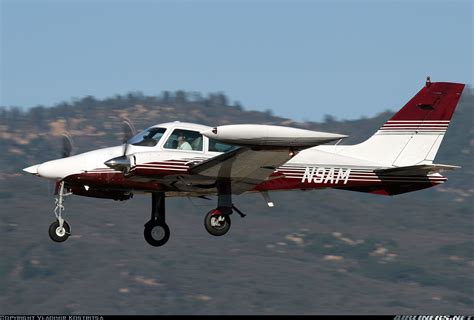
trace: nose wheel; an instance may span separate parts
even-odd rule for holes
[[[60,222],[57,220],[50,225],[49,230],[49,235],[52,240],[56,242],[63,242],[69,238],[71,230],[69,224],[65,221],[63,221],[63,225],[61,226],[60,227]]]
[[[204,225],[207,231],[212,235],[217,236],[221,236],[226,234],[230,230],[231,224],[231,220],[228,214],[224,214],[220,209],[214,209],[206,214],[204,221]]]

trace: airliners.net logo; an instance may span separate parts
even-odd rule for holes
[[[398,315],[394,317],[394,320],[474,320],[474,316],[469,316],[449,315]]]

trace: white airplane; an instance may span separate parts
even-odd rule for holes
[[[328,142],[342,140],[345,135],[278,126],[250,124],[228,125],[213,127],[181,122],[162,123],[152,126],[129,139],[124,145],[96,150],[68,157],[70,148],[66,148],[65,158],[50,161],[28,167],[24,171],[44,178],[56,180],[56,205],[54,212],[57,220],[50,225],[49,234],[52,240],[63,243],[71,233],[70,225],[63,218],[64,198],[70,194],[118,200],[128,200],[136,193],[150,193],[152,197],[151,219],[145,224],[144,236],[151,246],[163,246],[168,240],[171,232],[165,221],[165,198],[179,196],[204,197],[217,194],[217,207],[206,214],[204,223],[207,231],[214,236],[222,236],[229,231],[231,224],[230,216],[235,210],[241,217],[246,216],[233,204],[232,195],[250,192],[260,192],[270,208],[274,206],[267,192],[279,190],[300,190],[332,188],[386,195],[394,195],[431,187],[443,183],[448,180],[439,173],[459,167],[448,165],[432,164],[464,87],[464,83],[430,82],[429,76],[425,85],[409,102],[366,141],[355,145],[321,145]]]

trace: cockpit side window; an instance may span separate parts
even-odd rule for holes
[[[175,129],[170,136],[166,142],[163,147],[167,149],[185,150],[196,151],[203,151],[203,139],[202,135],[198,132],[189,130],[179,129]]]
[[[165,132],[167,128],[158,128],[154,127],[145,130],[136,135],[130,139],[128,140],[128,144],[134,145],[137,146],[144,146],[151,147],[156,146],[156,145],[159,141]]]
[[[238,148],[237,146],[233,145],[226,144],[213,139],[209,138],[209,151],[216,152],[227,152],[235,149]]]

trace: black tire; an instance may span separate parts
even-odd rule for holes
[[[216,236],[221,236],[226,234],[229,230],[231,226],[231,220],[229,216],[229,215],[218,214],[214,214],[215,210],[212,210],[206,214],[204,221],[204,225],[206,229],[211,235]],[[215,220],[218,219],[218,221]]]
[[[49,228],[49,235],[52,240],[56,242],[63,242],[67,240],[70,235],[70,231],[71,231],[70,227],[66,221],[63,222],[63,231],[59,231],[59,221],[57,220],[51,224]]]
[[[170,230],[166,223],[156,220],[158,221],[149,221],[145,226],[144,233],[144,237],[148,244],[156,247],[163,246],[169,240],[170,234]]]

